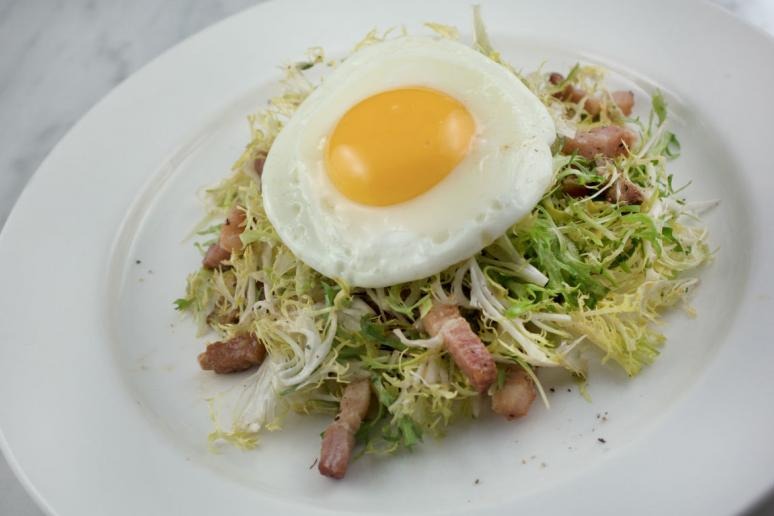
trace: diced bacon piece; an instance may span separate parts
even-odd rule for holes
[[[253,166],[255,171],[259,177],[262,175],[263,170],[266,158],[266,154],[261,153],[254,159]]]
[[[491,405],[493,412],[504,416],[509,420],[515,419],[524,416],[528,413],[529,409],[536,397],[536,390],[532,380],[527,374],[524,369],[518,366],[513,366],[508,369],[505,381],[501,389],[494,392],[492,396]]]
[[[599,114],[601,110],[601,102],[597,98],[592,96],[593,97],[588,97],[584,103],[584,108],[588,114],[593,117]],[[580,101],[586,93],[582,90],[575,88],[580,94],[576,102]]]
[[[430,311],[426,314],[422,321],[425,331],[432,336],[441,334],[446,348],[459,368],[468,379],[475,390],[481,393],[487,390],[496,378],[497,371],[493,358],[478,336],[472,330],[469,324],[460,314],[457,306],[434,304]]]
[[[213,269],[219,267],[223,261],[229,259],[232,251],[241,249],[242,245],[240,236],[244,229],[246,217],[245,212],[235,206],[230,212],[221,228],[218,242],[209,247],[202,261],[203,268]]]
[[[625,116],[629,116],[631,114],[634,104],[634,95],[632,91],[615,91],[611,93],[613,100],[618,107]]]
[[[215,243],[210,246],[205,255],[202,261],[203,267],[210,269],[217,268],[222,262],[230,257],[231,253],[222,248],[218,243]]]
[[[240,236],[244,229],[246,217],[245,212],[238,207],[234,207],[227,217],[221,229],[219,241],[219,246],[226,251],[231,252],[242,248],[242,244]]]
[[[561,73],[553,72],[549,74],[549,82],[553,85],[557,85],[564,81],[564,77]]]
[[[424,329],[429,335],[434,336],[438,334],[442,329],[445,323],[452,319],[460,317],[459,309],[453,305],[434,303],[430,311],[426,314],[422,320],[422,324]]]
[[[243,371],[262,363],[266,354],[265,348],[253,334],[242,334],[225,341],[214,342],[208,345],[205,351],[198,355],[199,366],[204,370],[211,370],[219,374],[224,374]]]
[[[625,116],[630,116],[634,103],[634,97],[633,92],[624,90],[611,92],[611,96],[614,102]],[[568,100],[574,103],[578,103],[585,97],[587,97],[587,92],[581,88],[568,84],[560,91],[553,95],[562,100]],[[597,97],[589,96],[584,103],[584,108],[589,115],[594,116],[598,115],[601,110],[601,102]],[[554,85],[557,85],[564,81],[564,75],[554,72],[549,75],[549,82]]]
[[[600,154],[607,157],[616,157],[620,155],[627,154],[636,141],[636,134],[628,128],[614,125],[599,127],[583,132],[578,132],[574,138],[566,139],[562,152],[566,154],[571,154],[575,152],[588,159],[592,159],[596,156]]]
[[[587,97],[583,107],[589,115],[594,116],[598,115],[601,109],[601,104],[598,98],[587,96],[586,91],[574,85],[568,84],[561,91],[554,94],[555,97],[564,100],[568,100],[574,103],[579,103],[585,97]],[[557,85],[564,81],[564,77],[560,74],[555,72],[550,74],[549,81],[552,85]]]
[[[365,379],[350,383],[345,389],[340,403],[339,412],[334,421],[327,427],[322,440],[321,451],[318,469],[321,474],[333,478],[339,479],[345,476],[355,444],[355,435],[367,413],[370,402],[371,393],[369,380]]]
[[[572,177],[565,177],[561,182],[561,187],[562,191],[566,193],[572,197],[584,197],[592,194],[594,190],[585,185],[580,184],[576,178]]]
[[[643,203],[645,199],[645,195],[636,184],[624,177],[618,177],[608,189],[605,193],[605,199],[609,202],[614,203],[634,205],[638,205]]]

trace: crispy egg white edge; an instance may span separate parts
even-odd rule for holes
[[[556,136],[553,122],[545,107],[513,73],[461,43],[426,37],[403,37],[364,48],[342,62],[302,104],[275,141],[265,164],[262,178],[264,209],[282,240],[299,259],[326,276],[343,279],[353,286],[370,287],[388,286],[429,276],[478,252],[532,210],[552,181],[552,161],[550,146]],[[344,113],[357,102],[384,90],[415,85],[427,86],[444,92],[464,103],[476,120],[477,130],[471,152],[443,181],[418,197],[396,205],[378,208],[361,205],[343,196],[330,181],[324,168],[324,140]]]

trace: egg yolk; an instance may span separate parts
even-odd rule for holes
[[[409,200],[427,191],[447,176],[469,152],[475,131],[474,119],[463,104],[447,94],[425,87],[409,87],[382,92],[365,99],[346,112],[329,136],[325,152],[326,169],[329,177],[335,186],[344,196],[358,203],[374,206],[386,206]]]

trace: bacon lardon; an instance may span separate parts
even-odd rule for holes
[[[365,379],[350,383],[345,389],[340,404],[339,412],[334,421],[329,425],[324,433],[318,467],[320,473],[329,477],[339,479],[345,476],[355,444],[355,434],[359,428],[368,410],[371,395],[370,390],[370,381]]]
[[[467,378],[475,390],[481,393],[485,392],[494,381],[496,377],[496,368],[493,358],[480,339],[472,330],[469,324],[461,315],[457,307],[451,305],[435,304],[421,322],[426,332],[433,336],[441,334],[446,348],[456,364]]]

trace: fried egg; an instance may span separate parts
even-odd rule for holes
[[[550,147],[555,137],[555,126],[545,107],[511,71],[463,44],[446,39],[405,36],[365,47],[341,62],[305,100],[274,141],[263,168],[262,183],[264,210],[282,240],[299,259],[324,275],[361,287],[387,286],[430,276],[479,252],[532,210],[552,182],[552,159]]]

